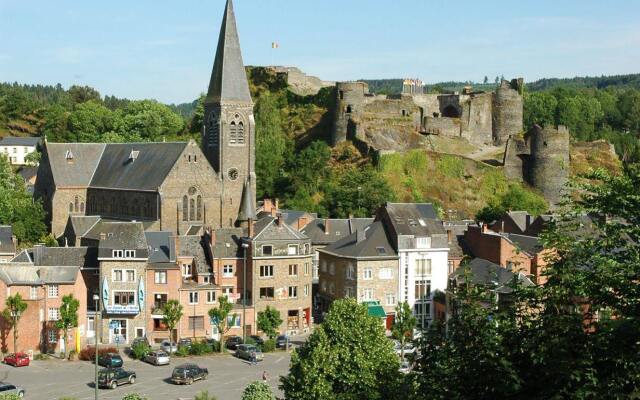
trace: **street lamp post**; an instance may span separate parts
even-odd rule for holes
[[[17,321],[19,318],[21,314],[19,310],[15,309],[13,309],[10,314],[13,318],[14,339],[14,353],[17,353],[16,342],[15,338],[16,338],[17,335],[15,334],[16,330]]]
[[[95,308],[94,328],[95,334],[94,333],[95,338],[95,380],[94,384],[95,390],[95,400],[98,400],[98,342],[99,326],[98,322],[99,314],[99,296],[96,294],[94,294],[93,297]]]
[[[246,292],[247,294],[246,288],[247,282],[246,284],[247,266],[247,249],[249,245],[246,241],[242,240],[243,254],[243,294],[242,296],[243,300],[242,305],[243,303],[243,320],[241,324],[243,332],[243,343],[246,343],[246,331],[245,327],[246,323]]]

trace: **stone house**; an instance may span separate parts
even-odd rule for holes
[[[399,259],[386,228],[381,221],[377,221],[356,231],[325,247],[318,250],[320,258],[319,278],[320,282],[319,297],[319,304],[321,311],[326,312],[334,300],[344,298],[355,298],[360,303],[378,302],[378,310],[381,306],[383,311],[380,315],[385,316],[385,323],[386,329],[391,329],[392,324],[398,299],[399,277]]]
[[[12,231],[12,227],[9,225],[0,225],[0,263],[7,262],[14,258],[16,255],[16,239]]]
[[[293,334],[310,331],[312,321],[311,315],[312,307],[312,273],[311,268],[312,258],[310,241],[305,235],[285,223],[283,214],[279,214],[276,218],[270,215],[260,218],[251,229],[256,232],[249,240],[250,265],[252,270],[250,282],[251,288],[250,293],[256,316],[253,320],[244,322],[246,329],[253,330],[257,322],[257,314],[269,306],[279,311],[283,322],[278,331]]]

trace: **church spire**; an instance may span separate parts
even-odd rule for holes
[[[248,176],[244,184],[240,207],[238,215],[238,222],[242,222],[254,220],[256,219],[256,212],[254,204],[255,200],[253,194],[251,182]]]
[[[239,40],[233,8],[232,0],[227,0],[219,37],[216,55],[206,98],[204,103],[237,102],[243,102],[252,103],[247,79],[242,58]]]

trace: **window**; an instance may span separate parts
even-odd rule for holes
[[[274,270],[274,266],[272,265],[261,265],[260,268],[260,277],[273,277]]]
[[[123,250],[113,250],[112,253],[112,258],[123,258],[124,255]]]
[[[329,274],[331,275],[335,275],[335,265],[332,261],[332,263],[330,263],[329,268]]]
[[[135,292],[133,291],[118,291],[114,292],[114,304],[117,305],[134,305],[135,303]]]
[[[296,245],[288,245],[288,255],[297,255],[298,253],[298,246]]]
[[[59,291],[58,285],[56,284],[52,284],[48,286],[48,297],[50,298],[54,298],[58,297]]]
[[[190,278],[192,275],[192,266],[193,265],[184,263],[183,265],[182,263],[182,272],[183,278]]]
[[[307,297],[309,296],[309,286],[310,285],[306,284],[304,286],[304,296]]]
[[[233,269],[233,265],[224,265],[223,268],[223,276],[226,277],[232,277],[234,273]]]
[[[210,283],[211,279],[210,280],[210,276],[203,276],[203,282],[206,284]]]
[[[362,290],[362,299],[366,301],[369,300],[373,300],[373,289],[369,288],[367,288]]]
[[[233,287],[229,286],[225,287],[223,287],[223,295],[227,296],[228,297],[234,293]]]
[[[381,268],[379,272],[379,279],[384,280],[386,280],[393,279],[393,272],[391,268]]]
[[[272,255],[273,253],[273,246],[269,245],[263,245],[262,248],[262,253],[264,256],[268,255]]]
[[[387,293],[386,296],[386,305],[391,306],[392,306],[396,305],[396,298],[395,294],[391,293]]]
[[[190,292],[189,293],[189,304],[198,304],[198,292],[192,291]]]
[[[260,295],[260,299],[273,299],[274,297],[274,288],[272,287],[261,287],[259,290]]]
[[[188,329],[192,330],[196,329],[196,330],[200,329],[200,330],[204,329],[204,317],[202,316],[189,316],[189,318]]]
[[[49,308],[48,311],[48,320],[53,321],[55,321],[59,320],[60,316],[59,312],[59,308]]]
[[[347,266],[346,273],[346,279],[351,280],[355,279],[355,269],[354,265],[350,264]]]
[[[238,314],[234,314],[232,315],[228,315],[227,318],[227,323],[229,327],[240,327],[241,325],[241,316]]]
[[[135,282],[135,270],[127,270],[126,272],[127,282]]]
[[[309,264],[308,262],[304,264],[304,275],[307,276],[309,275],[310,271],[310,262]]]
[[[156,284],[167,284],[167,271],[155,271],[155,275],[154,273],[155,278],[154,280]]]
[[[420,248],[430,248],[431,246],[431,238],[429,237],[418,237],[417,240],[417,247]]]
[[[57,331],[52,329],[51,328],[48,332],[47,339],[48,337],[48,343],[57,343],[58,335]]]
[[[372,279],[373,275],[373,271],[372,268],[368,267],[363,269],[363,279],[368,280]]]
[[[113,281],[116,282],[122,282],[123,280],[123,271],[121,270],[114,270],[113,273]]]
[[[215,295],[215,291],[211,290],[207,291],[207,296],[206,303],[210,304],[215,303],[216,298]]]
[[[187,194],[183,196],[182,201],[182,221],[201,221],[203,216],[203,209],[202,198],[199,191],[196,187],[190,187]],[[194,160],[195,162],[195,155]]]
[[[431,291],[430,284],[431,284],[430,280],[415,280],[415,302],[421,301],[425,301],[429,299]]]
[[[90,332],[95,332],[95,318],[93,317],[87,317],[87,331]]]
[[[344,294],[345,298],[350,298],[354,297],[353,294],[354,292],[352,287],[345,287],[344,290]]]
[[[431,303],[416,303],[414,306],[414,315],[417,320],[417,325],[421,327],[425,327],[428,325],[428,321],[431,317],[430,310],[431,312]]]
[[[290,264],[289,267],[289,276],[297,276],[298,274],[298,265],[296,264]]]
[[[419,277],[431,275],[432,271],[431,264],[431,259],[417,259],[415,265],[415,271],[414,271],[416,276]]]
[[[30,299],[34,300],[38,298],[38,287],[36,286],[31,286],[30,289]]]
[[[208,139],[208,144],[207,142],[208,147],[217,147],[218,145],[219,127],[218,120],[215,113],[210,113],[207,121],[209,130]]]
[[[188,197],[185,195],[182,200],[182,220],[184,221],[188,221]]]
[[[297,286],[289,286],[288,289],[288,297],[291,298],[297,298]]]
[[[329,285],[329,292],[330,294],[334,294],[335,292],[335,286],[333,282],[330,282]]]
[[[321,267],[320,265],[321,272],[326,273],[327,271],[327,263],[324,259],[321,263]]]
[[[134,250],[125,250],[124,253],[124,257],[127,258],[135,258],[136,256],[136,251]]]

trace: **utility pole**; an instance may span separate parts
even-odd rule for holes
[[[94,333],[95,339],[95,380],[94,384],[95,390],[95,400],[98,400],[98,354],[99,332],[99,326],[100,328],[99,321],[99,298],[100,298],[98,294],[94,294],[93,297],[95,308],[94,328],[95,334]]]
[[[246,343],[246,297],[247,289],[246,291],[247,281],[247,249],[250,245],[244,240],[242,240],[243,254],[243,292],[242,296],[243,314],[243,320],[241,324],[243,332],[243,343]]]

